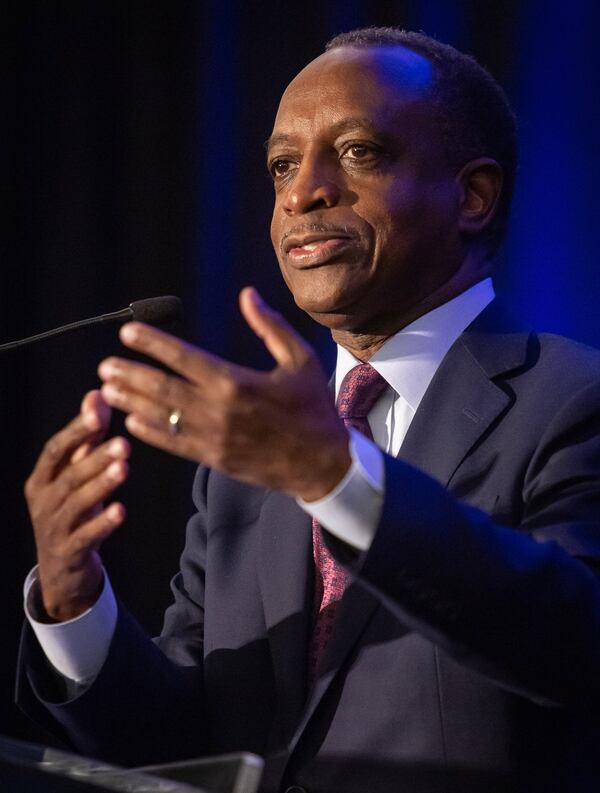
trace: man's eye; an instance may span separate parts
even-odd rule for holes
[[[269,169],[271,174],[273,178],[280,178],[285,176],[289,173],[292,168],[292,164],[289,160],[281,159],[275,159],[271,164]]]
[[[377,151],[375,147],[364,144],[357,143],[348,145],[341,153],[340,158],[345,158],[351,160],[369,160],[375,158]]]

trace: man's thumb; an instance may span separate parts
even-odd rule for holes
[[[306,343],[290,326],[281,315],[264,302],[255,288],[247,287],[240,292],[240,309],[247,323],[258,337],[262,339],[265,345],[279,366],[287,368],[296,368],[300,362],[306,359],[309,349]]]

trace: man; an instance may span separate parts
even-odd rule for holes
[[[23,706],[88,754],[132,764],[238,749],[254,750],[267,758],[265,788],[316,791],[597,790],[600,780],[596,764],[600,683],[600,588],[596,572],[600,559],[600,362],[597,352],[564,340],[517,330],[492,299],[492,259],[506,220],[516,161],[513,118],[498,85],[472,60],[419,34],[376,28],[343,35],[294,79],[282,98],[268,146],[268,164],[276,190],[271,236],[284,278],[300,307],[330,329],[339,347],[336,383],[341,420],[314,354],[251,288],[241,292],[240,310],[277,362],[272,372],[260,373],[229,364],[151,328],[127,324],[120,333],[124,344],[170,366],[175,375],[113,357],[101,363],[102,391],[86,395],[80,415],[46,445],[26,488],[38,549],[39,570],[28,581],[27,600],[32,628],[25,635],[20,689]],[[97,554],[101,544],[125,519],[122,503],[102,504],[127,476],[128,442],[123,438],[104,441],[111,406],[125,411],[127,429],[142,441],[201,463],[193,491],[196,506],[162,635],[154,646],[114,598]]]

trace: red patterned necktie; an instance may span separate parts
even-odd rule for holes
[[[318,522],[313,518],[314,589],[312,621],[313,628],[309,648],[308,669],[309,685],[314,684],[320,660],[331,637],[338,607],[347,583],[348,575],[346,569],[336,562],[325,546]],[[337,401],[337,410],[347,428],[353,427],[372,440],[372,433],[366,416],[387,387],[387,383],[376,370],[367,363],[362,363],[349,371],[342,382]]]

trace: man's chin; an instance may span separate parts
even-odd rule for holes
[[[335,339],[338,334],[367,335],[390,335],[400,329],[404,324],[401,311],[378,311],[366,303],[343,303],[326,305],[322,303],[308,303],[304,305],[296,301],[297,305],[317,323],[329,329]]]
[[[332,331],[353,331],[356,327],[359,321],[357,316],[350,306],[336,305],[327,305],[311,303],[306,305],[303,305],[297,302],[297,305],[316,322],[321,325],[328,328]]]

